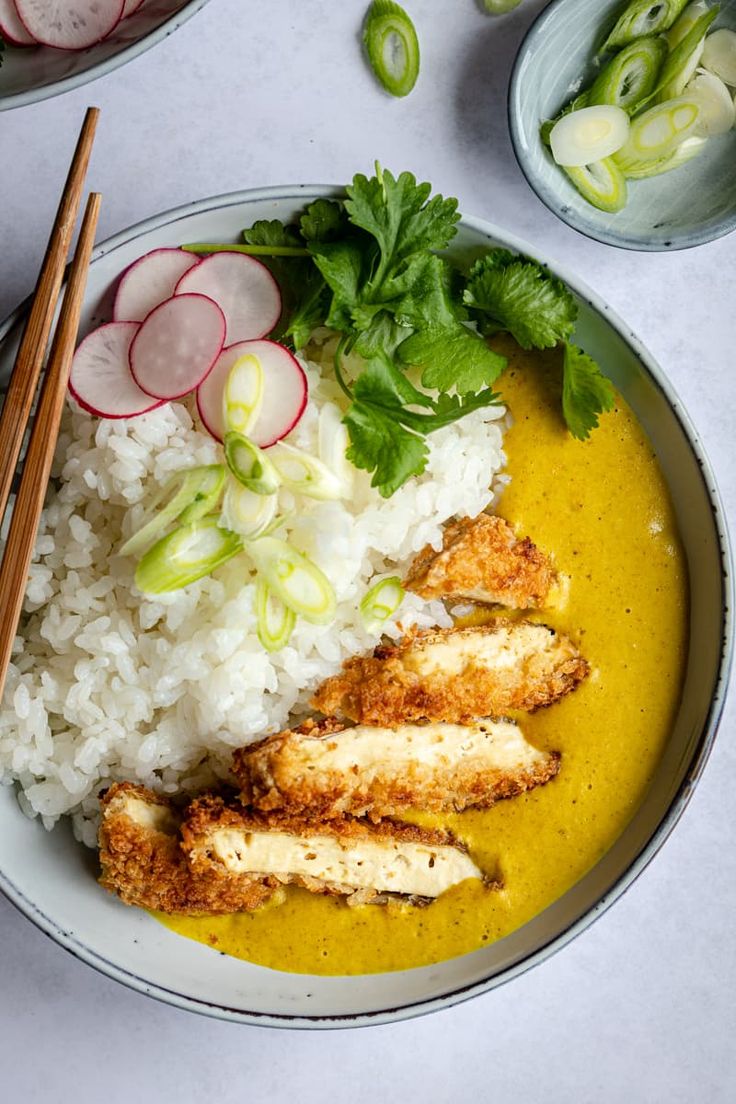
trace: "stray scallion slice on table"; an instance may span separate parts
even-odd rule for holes
[[[277,596],[273,594],[264,579],[259,577],[256,583],[255,603],[257,622],[257,636],[266,651],[273,652],[280,650],[287,644],[293,632],[296,622],[296,616],[293,610],[286,606]]]
[[[274,520],[278,496],[258,494],[244,486],[236,480],[231,480],[225,492],[222,511],[222,519],[227,528],[248,539],[252,539],[264,533]]]
[[[583,166],[600,161],[612,155],[626,143],[630,126],[629,117],[622,108],[611,105],[595,105],[572,112],[559,119],[550,133],[550,143],[553,156],[557,163],[564,166]]]
[[[686,6],[688,0],[631,0],[617,19],[603,46],[604,50],[620,48],[641,37],[664,32],[670,28]]]
[[[324,573],[305,555],[283,540],[275,537],[266,536],[249,543],[248,550],[257,568],[271,591],[294,613],[315,624],[325,624],[333,619],[336,607],[336,598],[334,589]]]
[[[629,163],[647,160],[657,160],[667,157],[687,138],[696,133],[701,112],[697,98],[685,95],[650,108],[632,121],[628,141],[613,157],[623,172]]]
[[[647,36],[631,43],[612,58],[599,74],[588,93],[588,104],[593,105],[614,105],[632,114],[637,107],[655,88],[667,51],[666,41],[661,36]]]
[[[171,477],[147,509],[137,530],[120,548],[120,555],[138,554],[159,537],[168,526],[178,519],[182,523],[190,523],[212,511],[219,500],[226,478],[225,465],[215,464],[181,470]]]
[[[412,21],[402,7],[390,0],[373,0],[366,16],[363,39],[369,62],[378,80],[391,95],[402,97],[408,94],[414,86],[418,77],[420,60],[418,39]]]
[[[736,32],[726,28],[719,28],[707,37],[701,60],[703,66],[729,85],[736,88]]]
[[[242,434],[232,431],[225,434],[224,447],[228,467],[237,480],[245,487],[257,494],[270,496],[276,492],[280,484],[279,476],[273,464],[264,451]]]
[[[242,551],[243,543],[238,535],[221,527],[216,518],[206,518],[178,528],[160,540],[147,551],[138,564],[135,575],[135,583],[139,590],[147,594],[162,594],[180,589],[208,574]]]
[[[264,377],[263,368],[259,358],[251,354],[246,354],[236,360],[229,372],[223,393],[223,410],[225,426],[229,430],[243,434],[247,434],[255,422],[262,406]]]
[[[344,486],[340,478],[319,459],[283,441],[269,449],[269,456],[283,485],[292,491],[303,494],[314,499],[333,500],[342,497]]]
[[[367,591],[360,604],[360,614],[367,632],[372,633],[379,631],[385,621],[397,611],[403,600],[405,592],[400,580],[396,575],[381,581]]]
[[[614,213],[622,209],[627,203],[627,191],[625,174],[615,160],[611,157],[582,166],[564,166],[563,169],[580,194],[591,204],[601,210]]]

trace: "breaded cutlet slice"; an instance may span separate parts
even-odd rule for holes
[[[345,814],[375,818],[396,816],[411,806],[430,811],[460,811],[470,807],[485,807],[549,781],[559,770],[559,754],[540,751],[526,740],[519,726],[510,721],[476,720],[464,725],[442,723],[404,724],[395,729],[344,724],[331,718],[318,723],[310,720],[298,728],[286,731],[234,752],[233,770],[242,788],[242,800],[262,811],[287,810],[294,813],[331,818]]]
[[[102,820],[99,833],[101,884],[127,904],[162,912],[203,915],[256,909],[278,891],[277,883],[267,884],[262,879],[228,875],[226,871],[215,868],[192,871],[181,843],[181,816],[168,801],[142,786],[125,782],[114,784],[101,799]]]
[[[528,537],[518,540],[509,524],[502,518],[483,513],[474,518],[465,517],[445,526],[442,550],[438,552],[429,544],[417,555],[404,582],[405,587],[428,600],[439,598],[470,601],[483,604],[495,604],[519,610],[544,606],[551,591],[557,582],[557,576],[548,557],[536,547]]]
[[[344,716],[355,722],[386,728],[420,720],[463,723],[478,717],[504,716],[513,710],[531,710],[551,704],[574,689],[589,672],[588,664],[568,637],[547,626],[526,620],[499,619],[494,624],[476,627],[430,630],[408,636],[397,646],[379,646],[371,657],[354,657],[346,662],[341,673],[326,680],[318,689],[311,704],[327,716]]]
[[[484,878],[467,852],[450,834],[386,820],[378,824],[347,818],[325,821],[295,816],[257,813],[233,806],[214,796],[193,801],[181,830],[192,870],[205,876],[214,871],[225,877],[273,876],[279,883],[300,885],[313,893],[348,896],[350,904],[383,903],[388,897],[401,896],[417,902],[434,898],[467,878]]]

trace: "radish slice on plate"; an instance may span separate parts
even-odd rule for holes
[[[138,416],[162,404],[140,389],[131,375],[129,363],[129,349],[140,327],[136,322],[111,322],[93,331],[82,341],[73,358],[69,382],[69,391],[82,408],[95,415],[113,419]]]
[[[10,44],[16,46],[26,46],[37,45],[36,41],[23,24],[19,16],[14,0],[0,0],[0,35]]]
[[[172,297],[182,276],[200,261],[197,257],[175,248],[160,248],[147,253],[129,266],[120,279],[114,300],[113,315],[115,321],[143,321],[154,308]]]
[[[123,16],[124,0],[15,0],[19,17],[29,34],[38,42],[44,45],[71,50],[81,50],[93,45],[106,37],[115,27]]]
[[[134,13],[142,4],[145,0],[125,0],[123,11],[121,18],[126,18]]]
[[[132,375],[138,385],[151,396],[165,400],[180,398],[197,388],[212,369],[221,351],[225,338],[225,319],[218,305],[210,298],[196,293],[173,297],[155,308],[141,325],[132,343],[129,356]]]
[[[267,448],[288,434],[298,423],[306,407],[308,392],[306,376],[298,361],[284,346],[264,339],[231,345],[223,351],[213,369],[197,391],[197,403],[200,416],[208,432],[219,441],[223,440],[225,432],[224,411],[224,392],[230,370],[241,357],[251,355],[259,359],[263,372],[263,389],[259,413],[248,433],[250,440],[261,448]]]
[[[261,338],[273,330],[281,314],[281,295],[277,284],[270,272],[262,263],[247,255],[235,253],[219,253],[208,256],[183,276],[176,288],[176,294],[197,293],[211,297],[221,307],[227,322],[227,344]]]

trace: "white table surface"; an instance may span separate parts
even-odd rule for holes
[[[253,186],[294,182],[343,182],[378,159],[396,172],[408,168],[446,194],[457,195],[462,210],[488,217],[565,263],[596,288],[631,325],[669,373],[705,440],[732,521],[736,516],[734,236],[682,254],[623,253],[587,240],[557,221],[530,192],[514,161],[507,134],[505,94],[515,48],[543,0],[525,0],[516,13],[493,20],[468,0],[407,0],[420,34],[423,57],[419,85],[406,101],[392,101],[375,86],[361,58],[358,31],[367,0],[216,0],[159,47],[106,78],[60,98],[0,116],[0,318],[30,292],[83,109],[96,102],[103,114],[88,182],[104,194],[101,237],[158,211],[200,197]],[[307,1104],[333,1099],[445,1102],[455,1098],[552,1104],[731,1101],[736,1100],[736,798],[736,697],[732,696],[709,767],[676,831],[646,873],[611,911],[562,953],[509,985],[453,1010],[394,1026],[331,1033],[283,1032],[220,1023],[157,1004],[99,975],[59,949],[0,897],[0,1061],[3,1099],[52,1102],[291,1101]]]

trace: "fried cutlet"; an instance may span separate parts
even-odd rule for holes
[[[341,673],[326,680],[315,693],[311,704],[327,716],[339,715],[358,723],[390,728],[420,719],[461,724],[478,717],[503,716],[512,710],[531,710],[551,704],[575,688],[590,670],[587,663],[569,638],[547,626],[525,620],[512,621],[504,619],[487,626],[426,631],[409,636],[396,646],[379,646],[372,656],[348,659]]]
[[[278,883],[268,884],[261,878],[249,878],[243,875],[234,876],[216,867],[194,871],[190,867],[181,839],[181,816],[168,801],[142,786],[120,782],[112,786],[101,799],[102,820],[99,837],[102,885],[117,895],[127,904],[169,913],[204,914],[230,913],[257,908],[278,891]]]
[[[345,725],[331,718],[318,723],[311,721],[294,730],[287,730],[234,753],[233,770],[241,786],[243,801],[262,811],[287,809],[291,812],[324,817],[368,815],[372,819],[395,816],[410,806],[432,811],[459,811],[471,807],[486,807],[548,781],[559,770],[559,755],[540,751],[527,741],[518,726],[510,721],[477,720],[464,725],[442,723],[406,724],[394,729]]]
[[[557,576],[548,557],[536,547],[528,537],[518,540],[509,524],[501,518],[483,513],[474,518],[466,517],[445,526],[442,550],[438,552],[429,544],[417,555],[405,580],[404,586],[427,600],[439,598],[470,601],[485,604],[496,604],[519,610],[544,606],[552,589],[557,584]]]
[[[214,796],[193,801],[182,827],[183,840],[193,872],[203,876],[214,874],[232,878],[270,875],[283,884],[297,884],[316,894],[348,895],[350,904],[379,903],[396,894],[416,901],[434,899],[452,886],[470,878],[484,877],[464,848],[449,834],[385,820],[378,824],[347,818],[322,822],[292,815],[259,814],[229,805]]]

